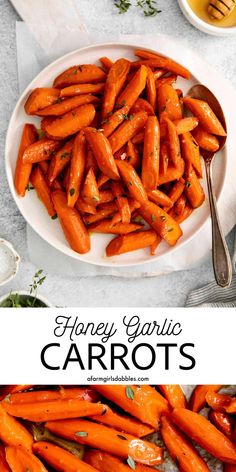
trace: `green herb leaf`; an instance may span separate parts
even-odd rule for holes
[[[72,196],[75,194],[75,189],[73,188],[71,188],[69,192],[71,197]]]
[[[26,191],[34,190],[34,187],[29,184],[28,184],[26,188]]]
[[[62,102],[62,98],[60,97],[59,97],[55,100],[54,104],[58,104]]]
[[[156,217],[153,213],[151,216],[151,218],[152,222],[156,221]]]
[[[69,152],[65,152],[60,155],[60,160],[61,160],[67,157],[72,153]]]
[[[75,435],[79,437],[84,437],[88,436],[88,433],[83,431],[78,431],[80,432],[76,432]]]
[[[4,401],[10,403],[11,395],[10,393],[7,395],[6,396],[4,399]]]
[[[129,117],[129,118],[131,122],[134,118],[134,115],[132,113]]]
[[[134,390],[130,387],[132,386],[127,386],[126,389],[126,394],[127,398],[129,398],[131,400],[135,399],[134,398]]]
[[[45,137],[46,136],[45,132],[41,129],[37,129],[37,131],[39,139],[41,139]]]
[[[131,5],[131,2],[127,0],[114,0],[115,7],[116,6],[119,10],[119,14],[123,14],[123,13],[127,12]]]
[[[187,182],[186,180],[185,185],[188,189],[191,185],[192,184],[188,181]]]
[[[56,215],[55,213],[51,218],[52,220],[56,220],[58,217],[57,213]]]
[[[127,463],[132,470],[135,470],[136,466],[134,459],[133,460],[132,456],[129,455],[127,461]]]
[[[121,114],[123,115],[124,120],[128,120],[129,119],[127,114],[123,114],[125,113]]]
[[[127,441],[127,438],[123,436],[118,434],[117,436],[119,439]]]

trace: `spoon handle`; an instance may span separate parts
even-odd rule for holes
[[[213,186],[212,173],[212,167],[211,162],[205,161],[205,162],[210,205],[211,214],[212,222],[212,249],[213,265],[215,276],[216,281],[218,285],[224,288],[228,287],[231,283],[232,279],[232,266],[230,257],[228,249],[225,238],[222,231],[219,219],[217,208],[217,204],[214,190]]]

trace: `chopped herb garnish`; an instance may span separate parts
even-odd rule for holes
[[[62,98],[60,97],[59,97],[55,100],[54,104],[58,104],[62,102]]]
[[[131,5],[131,2],[127,0],[114,0],[115,7],[116,6],[119,10],[119,14],[122,14],[127,12]]]
[[[124,120],[128,120],[129,119],[127,114],[123,114],[125,113],[121,114],[123,115]]]
[[[172,232],[173,230],[173,228],[169,228],[168,231],[168,232]]]
[[[142,221],[142,217],[140,216],[136,216],[133,220],[134,223],[141,223]]]
[[[129,118],[131,122],[134,118],[134,115],[131,114],[129,117]]]
[[[102,124],[104,124],[108,122],[108,118],[105,118],[102,122]]]
[[[37,129],[37,131],[39,139],[41,139],[45,137],[46,136],[44,131],[41,129]]]
[[[186,180],[185,185],[188,189],[191,185],[192,184],[188,181],[187,182]]]
[[[52,220],[56,220],[58,217],[57,213],[56,215],[55,213],[51,218]]]
[[[117,109],[119,109],[126,105],[126,101],[124,100],[121,101],[123,102],[117,103],[116,108]]]
[[[34,187],[29,184],[28,184],[26,188],[27,191],[34,190]]]
[[[134,459],[133,460],[132,456],[129,455],[127,461],[127,463],[132,470],[135,470],[136,466]]]
[[[122,440],[125,440],[126,442],[127,438],[123,436],[118,434],[117,437]]]
[[[69,156],[70,154],[70,152],[65,152],[60,155],[60,160],[61,160]]]
[[[50,150],[49,153],[50,156],[52,156],[56,153],[55,152],[54,150]]]
[[[156,217],[153,213],[151,216],[151,218],[152,222],[156,221]]]
[[[72,196],[75,194],[75,189],[73,188],[71,188],[69,192],[71,197]]]
[[[10,393],[7,395],[6,396],[4,399],[4,401],[9,403],[11,398],[11,394]]]
[[[164,216],[160,216],[160,218],[163,222],[164,221],[166,220],[166,216],[162,215]]]
[[[76,436],[80,437],[84,437],[88,436],[88,433],[83,431],[78,431],[80,432],[76,432],[75,435]]]
[[[167,108],[166,104],[162,109],[161,112],[165,112]]]
[[[129,398],[131,400],[135,399],[134,398],[134,393],[133,389],[129,386],[127,386],[126,389],[126,394],[127,398]]]

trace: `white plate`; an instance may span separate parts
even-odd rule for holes
[[[91,235],[91,250],[88,254],[80,255],[72,250],[65,239],[58,220],[50,220],[44,207],[37,197],[34,191],[27,192],[26,198],[19,198],[14,190],[13,178],[22,128],[25,122],[31,122],[39,126],[39,119],[25,115],[24,104],[29,93],[36,87],[50,86],[57,75],[72,65],[82,63],[96,63],[99,57],[108,56],[113,60],[123,56],[134,60],[133,49],[142,47],[138,45],[116,44],[110,43],[101,45],[92,46],[71,52],[57,60],[44,69],[31,83],[22,94],[16,105],[10,121],[6,141],[6,172],[11,192],[20,211],[27,222],[39,235],[55,248],[67,255],[87,263],[104,266],[130,266],[158,260],[165,255],[172,253],[174,258],[174,251],[190,241],[191,238],[195,237],[209,217],[209,209],[206,203],[199,209],[193,212],[193,214],[182,226],[184,234],[175,247],[169,247],[164,241],[159,247],[156,256],[150,257],[149,249],[137,251],[111,258],[105,258],[105,247],[114,236],[95,234]],[[176,41],[173,48],[173,41],[170,41],[170,50],[167,42],[159,51],[157,47],[155,52],[162,53],[181,63],[185,63],[194,74],[189,81],[179,78],[176,86],[180,88],[186,93],[191,86],[199,82],[203,83],[213,91],[220,99],[223,109],[228,96],[224,90],[225,80],[220,78],[217,72],[213,69],[203,60],[194,54],[192,59],[191,50],[186,58],[186,48],[182,49],[182,45]],[[219,198],[224,185],[226,173],[227,148],[216,159],[214,165],[214,173],[217,197]]]

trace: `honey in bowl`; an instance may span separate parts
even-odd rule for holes
[[[236,26],[236,8],[233,9],[232,13],[229,15],[220,20],[215,19],[209,15],[208,10],[209,4],[212,3],[208,0],[188,0],[188,2],[194,13],[200,18],[204,21],[215,26],[224,27],[226,27],[224,28]]]

